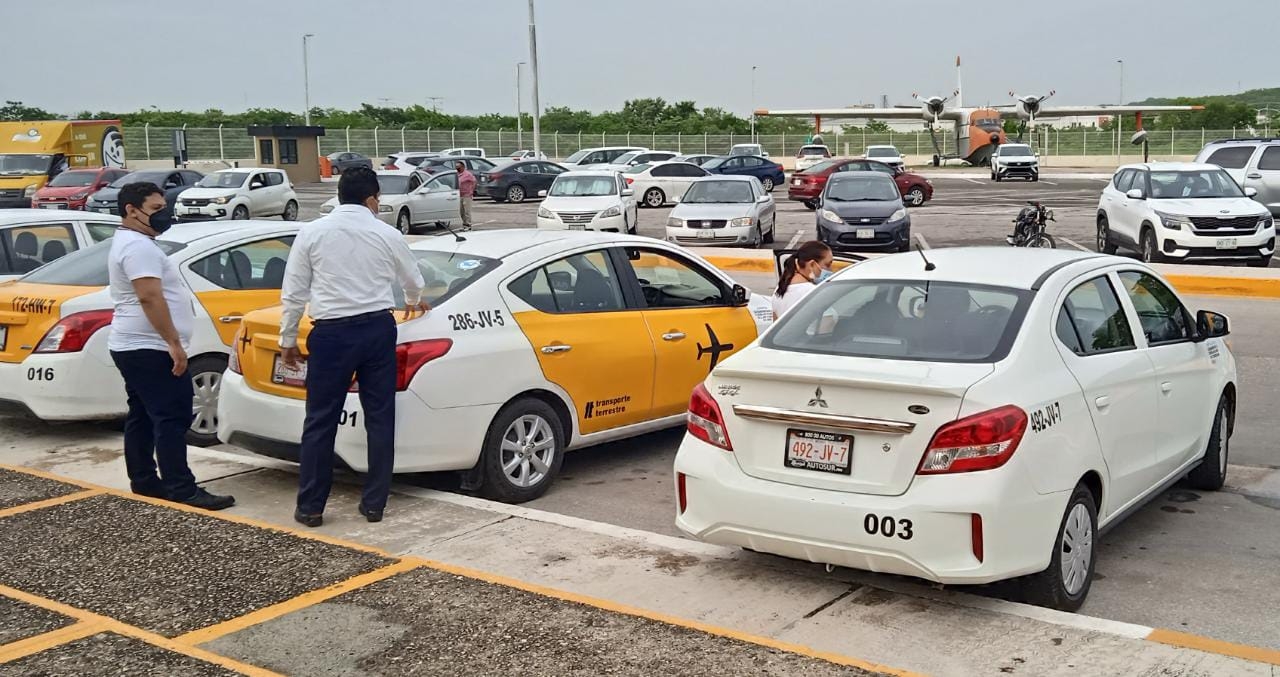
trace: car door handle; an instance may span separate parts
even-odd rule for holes
[[[541,352],[545,354],[553,354],[566,352],[572,349],[572,346],[563,344],[555,344],[541,347]]]
[[[243,319],[243,315],[226,315],[218,318],[220,323],[228,324],[232,323],[239,322]]]
[[[1256,172],[1254,173],[1249,173],[1246,177],[1246,178],[1251,179],[1261,179],[1263,178],[1261,174]]]
[[[1095,399],[1095,405],[1097,409],[1101,410],[1105,410],[1110,406],[1111,402],[1109,396],[1100,396]]]
[[[1167,394],[1171,392],[1173,388],[1173,383],[1165,381],[1160,384],[1160,388],[1163,393]]]
[[[664,333],[662,336],[663,340],[670,341],[677,341],[686,338],[686,334],[682,332],[674,331],[672,332]]]

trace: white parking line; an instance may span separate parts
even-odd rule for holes
[[[931,248],[928,242],[923,235],[917,233],[914,236],[917,241],[921,249],[929,249]]]
[[[804,233],[804,229],[799,229],[795,234],[788,243],[786,249],[795,249]]]
[[[1069,245],[1082,251],[1090,252],[1093,251],[1068,238],[1059,236],[1057,239],[1068,244]]]
[[[954,177],[959,178],[965,181],[975,184],[983,185],[985,182],[970,178],[964,177]]]
[[[1058,184],[1054,182],[1042,180],[1038,182],[1045,184],[1055,186],[1059,185]]]

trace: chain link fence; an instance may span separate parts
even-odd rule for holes
[[[531,131],[425,130],[394,128],[356,129],[331,128],[318,140],[321,154],[352,150],[375,159],[375,163],[391,153],[412,150],[429,151],[455,147],[482,147],[490,157],[501,157],[532,146]],[[609,134],[579,133],[548,133],[542,135],[543,152],[552,158],[564,158],[581,149],[602,146],[641,146],[656,150],[669,150],[687,154],[724,154],[735,144],[754,142],[748,134],[661,134],[639,133]],[[1132,130],[1116,132],[1087,128],[1041,130],[1028,135],[1027,141],[1034,144],[1042,155],[1051,157],[1133,155],[1140,152],[1128,142]],[[942,155],[956,154],[956,139],[952,132],[924,132],[830,133],[822,136],[834,154],[860,156],[868,145],[895,145],[902,154],[928,157],[935,153],[935,140]],[[185,128],[190,160],[219,160],[250,159],[254,157],[254,141],[243,128]],[[1270,134],[1268,130],[1148,130],[1151,155],[1194,155],[1210,140]],[[124,129],[126,156],[131,159],[161,160],[172,157],[172,127],[128,126]],[[773,158],[793,156],[808,140],[808,134],[760,135],[755,138]]]

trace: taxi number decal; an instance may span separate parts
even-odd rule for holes
[[[55,374],[54,369],[50,367],[46,368],[29,368],[27,372],[27,379],[30,381],[50,381],[54,380]]]
[[[500,309],[490,311],[477,311],[474,316],[470,313],[463,313],[447,316],[455,331],[472,330],[505,326],[505,319]]]
[[[911,540],[914,536],[912,519],[896,519],[891,516],[880,516],[868,513],[864,519],[864,530],[871,535],[879,535],[889,538],[896,536],[903,540]]]
[[[47,314],[52,311],[57,302],[55,299],[24,297],[16,297],[12,302],[12,307],[15,312]]]
[[[1062,417],[1059,403],[1056,402],[1046,406],[1042,409],[1031,412],[1030,417],[1030,426],[1033,432],[1039,433],[1061,421]]]
[[[339,420],[339,425],[342,426],[350,425],[352,427],[357,427],[359,412],[357,411],[344,411],[341,412]]]

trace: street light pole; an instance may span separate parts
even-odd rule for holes
[[[533,148],[535,157],[541,158],[540,111],[536,27],[534,9],[534,0],[528,0],[530,64],[532,73],[532,100]]]
[[[304,34],[303,39],[304,89],[304,124],[310,126],[311,122],[310,117],[309,74],[309,64],[308,39],[315,36],[312,34]]]
[[[1117,112],[1116,118],[1117,122],[1116,143],[1116,151],[1117,165],[1120,161],[1122,139],[1123,131],[1123,113]],[[1124,63],[1123,59],[1118,59],[1120,80],[1119,85],[1119,105],[1124,105],[1124,96],[1123,92],[1124,84]]]
[[[518,133],[517,145],[520,150],[524,149],[523,141],[522,120],[522,99],[521,76],[521,66],[527,63],[522,61],[516,64],[516,85],[517,107],[517,135]]]
[[[751,139],[753,143],[756,142],[756,120],[755,87],[757,66],[753,65],[751,68],[751,112],[750,116],[751,128]]]
[[[1119,105],[1124,105],[1124,61],[1121,59],[1116,61],[1119,65]]]

